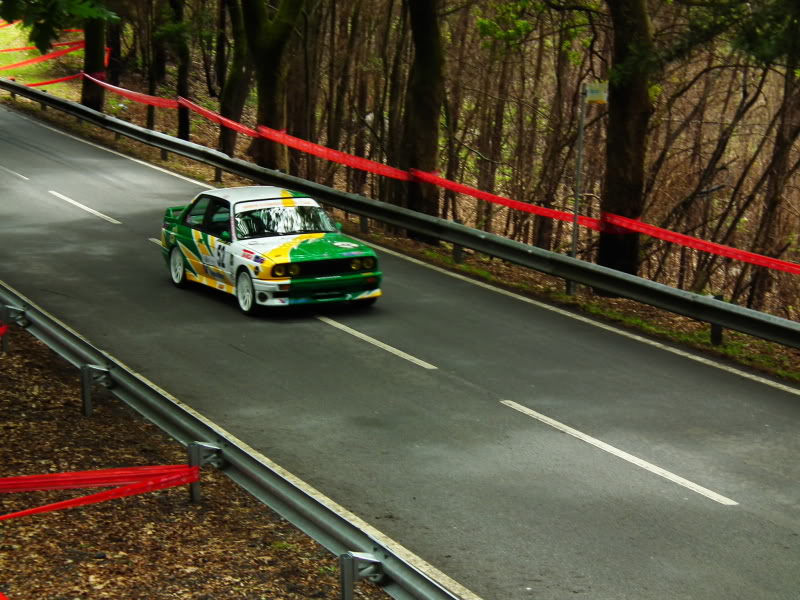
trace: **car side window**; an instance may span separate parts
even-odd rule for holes
[[[208,233],[216,237],[220,237],[224,231],[230,232],[230,205],[224,200],[215,199],[212,203],[209,211],[205,229]]]
[[[204,196],[200,198],[193,204],[184,220],[184,225],[197,229],[202,228],[203,221],[210,201],[209,197]]]

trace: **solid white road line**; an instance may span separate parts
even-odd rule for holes
[[[0,170],[1,170],[12,175],[17,177],[25,181],[29,181],[29,178],[14,171],[0,165]]]
[[[512,401],[504,400],[501,403],[537,420],[631,463],[721,504],[728,506],[735,506],[739,503],[728,498],[636,457],[546,416]]]
[[[114,224],[122,224],[121,222],[84,205],[65,196],[55,191],[49,190],[49,193],[69,203],[105,220]]]
[[[316,316],[317,319],[338,329],[365,341],[404,359],[409,361],[423,368],[433,370],[438,368],[433,365],[377,340],[369,336],[324,316]]]
[[[365,240],[359,240],[363,243],[391,255],[457,279],[538,307],[605,330],[686,358],[705,365],[713,367],[800,397],[800,391],[796,388],[720,363],[709,358],[673,347],[618,328],[614,326],[520,295],[439,267],[405,255],[393,250]]]

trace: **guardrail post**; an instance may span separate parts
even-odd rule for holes
[[[10,322],[9,315],[9,307],[5,305],[0,305],[0,350],[3,354],[7,354],[9,350],[8,335],[9,332],[6,324]]]
[[[453,243],[452,256],[454,263],[459,264],[463,261],[463,246]],[[463,224],[460,218],[455,218],[454,222],[458,224]]]
[[[21,307],[10,305],[0,305],[0,321],[7,323],[14,322],[21,327],[26,327],[29,323],[25,316],[25,309]]]
[[[8,342],[9,332],[8,328],[4,321],[0,318],[0,353],[7,354],[9,350],[9,346]]]
[[[161,151],[161,160],[166,161],[168,160],[168,152],[167,150],[162,148]]]
[[[721,325],[715,323],[711,323],[710,341],[712,345],[718,346],[723,343],[723,329]],[[723,300],[723,295],[713,295],[714,299],[719,300]]]
[[[187,447],[189,454],[189,466],[196,466],[200,467],[210,462],[216,466],[220,466],[221,460],[219,456],[221,450],[219,447],[209,443],[194,441],[189,443]],[[200,485],[200,481],[190,483],[190,496],[192,504],[199,504],[201,500]]]
[[[355,583],[362,579],[368,578],[374,581],[380,580],[383,576],[381,561],[373,555],[368,553],[354,552],[348,552],[339,556],[341,591],[341,600],[353,600],[354,594]]]
[[[222,176],[223,172],[221,168],[219,167],[215,167],[215,171],[214,180],[215,183],[221,183],[222,181]]]
[[[365,216],[361,215],[359,221],[360,233],[366,234],[369,233],[369,219]]]
[[[108,382],[108,369],[102,366],[89,364],[80,366],[82,406],[82,412],[85,417],[90,417],[93,411],[92,390],[94,383],[99,382]]]

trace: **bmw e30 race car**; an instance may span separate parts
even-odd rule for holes
[[[181,288],[188,282],[197,282],[235,295],[241,310],[250,315],[260,306],[279,306],[348,301],[364,305],[373,304],[382,293],[380,287],[382,276],[375,253],[370,247],[341,233],[338,226],[315,200],[301,193],[273,186],[250,186],[205,191],[197,195],[189,205],[166,208],[161,235],[162,251],[174,284]]]

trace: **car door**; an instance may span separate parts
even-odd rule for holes
[[[207,209],[197,240],[197,244],[201,252],[201,259],[206,269],[207,274],[216,281],[215,287],[233,292],[229,288],[233,283],[231,272],[232,268],[233,258],[230,247],[232,237],[231,232],[231,211],[229,202],[219,198],[212,198]]]
[[[180,224],[176,227],[174,241],[179,247],[189,266],[189,278],[206,284],[206,271],[202,257],[202,251],[197,242],[198,238],[202,240],[201,232],[211,200],[209,196],[199,195],[192,203],[184,214]]]

